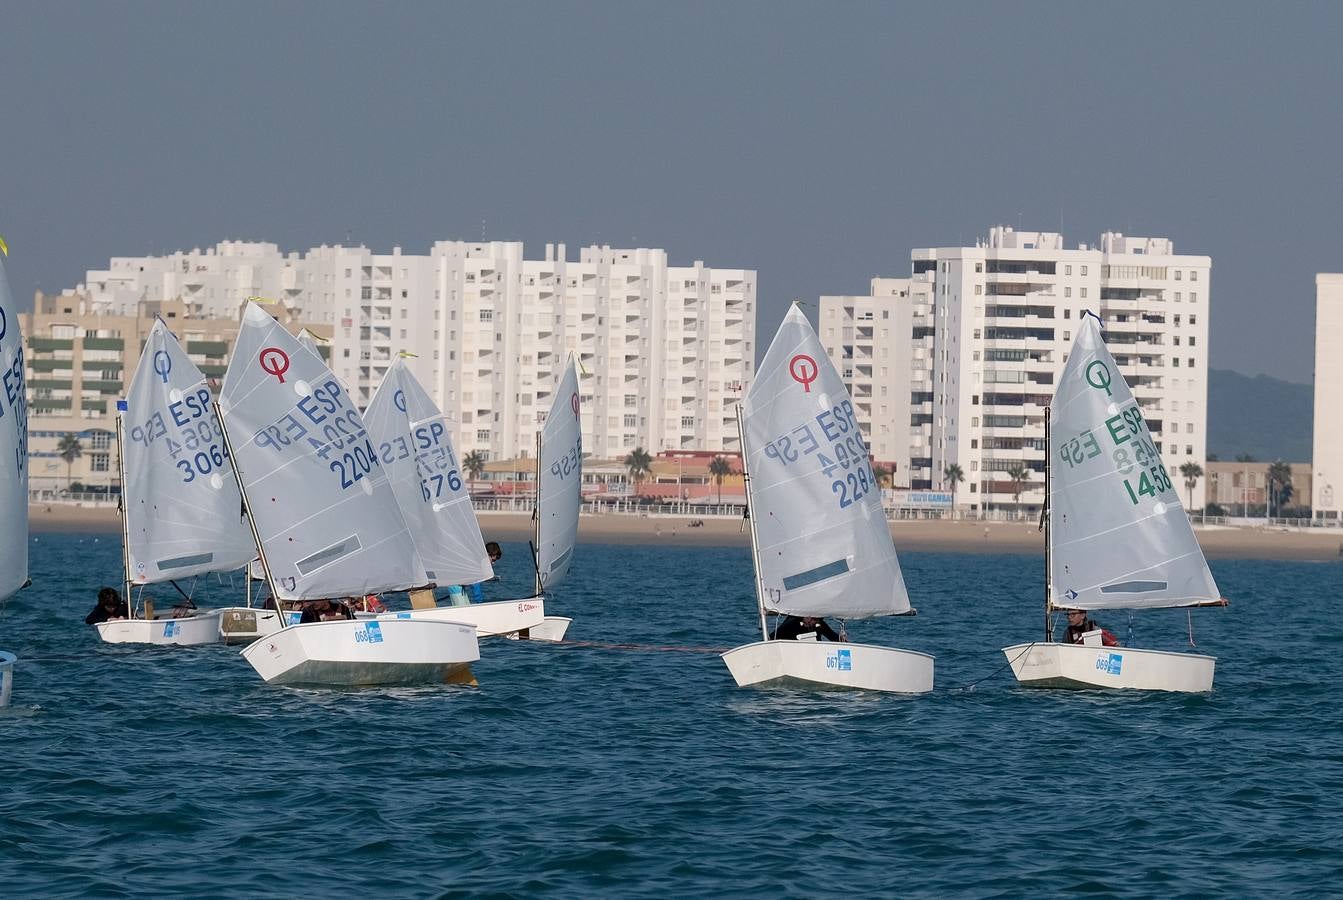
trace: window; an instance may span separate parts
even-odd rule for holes
[[[493,309],[483,309],[479,311],[479,322],[493,322]]]
[[[1172,359],[1172,367],[1180,367],[1180,360],[1177,356]]]
[[[1192,326],[1196,324],[1196,316],[1192,314],[1189,316],[1189,320],[1188,325]]]
[[[1072,265],[1065,265],[1065,275],[1072,275]]]
[[[1177,334],[1173,339],[1173,346],[1180,346],[1181,338]]]
[[[633,414],[625,414],[623,417],[623,424],[625,428],[632,428],[637,427],[637,415]]]
[[[1195,346],[1196,342],[1196,338],[1193,336],[1188,337],[1188,346]]]
[[[1070,298],[1072,295],[1072,291],[1071,287],[1065,287],[1064,294],[1065,298]]]
[[[490,431],[487,429],[478,429],[476,433],[476,438],[478,442],[488,442],[490,438]]]
[[[1195,367],[1195,360],[1193,357],[1189,357],[1187,363],[1189,368]]]
[[[1085,264],[1080,267],[1080,275],[1085,276],[1088,274],[1088,268]]]
[[[1071,309],[1064,309],[1064,319],[1071,319]]]
[[[105,450],[109,448],[110,444],[111,435],[105,432],[94,432],[91,437],[91,448],[94,450]]]
[[[975,273],[983,273],[983,263],[978,261],[975,265]]]
[[[681,416],[681,428],[686,429],[694,429],[694,416]]]
[[[1190,423],[1186,423],[1186,433],[1192,434],[1194,430],[1194,425],[1191,421]]]
[[[1198,281],[1198,271],[1190,271],[1190,281]]]
[[[1182,278],[1182,274],[1180,270],[1174,270],[1174,277],[1176,281],[1180,281]]]
[[[96,472],[105,472],[109,471],[109,454],[105,453],[95,453],[91,455],[91,471]]]
[[[1085,299],[1088,295],[1088,291],[1087,287],[1081,287],[1080,290],[1080,297]]]
[[[1185,455],[1193,455],[1193,449],[1191,445],[1185,445]]]

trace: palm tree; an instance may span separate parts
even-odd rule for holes
[[[957,488],[958,484],[963,482],[965,477],[962,467],[954,463],[947,466],[944,470],[944,480],[950,484],[953,497],[953,514],[955,509]]]
[[[638,485],[652,473],[652,457],[641,447],[636,447],[623,461],[636,488],[637,494]]]
[[[730,461],[721,455],[717,455],[709,463],[708,470],[717,485],[717,501],[721,506],[721,491],[723,480],[726,476],[733,474],[733,470]]]
[[[57,454],[67,463],[67,489],[71,488],[71,467],[74,460],[82,456],[82,446],[78,436],[73,433],[66,433],[60,440],[57,446]]]
[[[1014,495],[1014,501],[1019,508],[1020,504],[1020,494],[1030,477],[1030,470],[1020,463],[1017,463],[1007,470],[1006,474],[1011,481]]]
[[[889,488],[893,486],[893,470],[883,465],[875,465],[872,470],[879,488]]]
[[[1179,473],[1184,477],[1184,484],[1188,493],[1188,501],[1190,509],[1192,509],[1192,491],[1197,485],[1198,479],[1204,475],[1204,471],[1200,465],[1192,461],[1182,464],[1179,469]]]
[[[1292,472],[1289,464],[1279,459],[1269,465],[1267,472],[1266,479],[1269,496],[1270,518],[1272,514],[1271,509],[1276,508],[1280,512],[1283,505],[1290,501],[1293,495]]]
[[[472,480],[477,480],[485,469],[486,461],[484,454],[480,451],[472,451],[465,456],[462,461],[463,468],[467,471],[468,477]]]

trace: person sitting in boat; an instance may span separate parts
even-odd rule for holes
[[[130,617],[129,607],[116,590],[110,587],[102,587],[98,595],[98,603],[85,619],[86,625],[94,625],[114,619],[126,619]]]
[[[381,613],[387,611],[387,607],[376,594],[369,594],[364,596],[361,600],[356,601],[355,608],[360,611],[368,613]]]
[[[313,601],[306,606],[300,618],[300,624],[327,621],[353,619],[354,615],[350,608],[344,603],[335,599]]]
[[[771,639],[776,640],[792,640],[799,639],[804,634],[813,634],[817,640],[823,639],[835,642],[839,642],[847,639],[835,631],[823,618],[813,617],[798,617],[789,615],[784,617],[782,621],[776,626]]]
[[[453,605],[465,605],[470,602],[480,603],[484,602],[483,587],[484,581],[467,586],[470,595],[469,599],[463,594],[460,599],[450,591],[449,601]],[[485,544],[485,550],[492,566],[502,558],[502,549],[498,542],[490,541]],[[491,580],[499,580],[497,575]]]
[[[1119,642],[1114,634],[1102,628],[1095,622],[1085,615],[1084,610],[1070,609],[1067,613],[1068,626],[1063,642],[1077,644],[1084,644],[1084,634],[1100,629],[1101,633],[1101,642],[1103,646],[1119,646]]]
[[[471,603],[462,585],[448,585],[448,593],[447,600],[449,606],[465,606]]]

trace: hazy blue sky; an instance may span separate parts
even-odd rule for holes
[[[17,296],[71,287],[112,256],[156,253],[234,238],[275,241],[288,251],[352,238],[378,251],[424,252],[436,238],[491,239],[524,240],[535,258],[546,241],[665,247],[674,263],[758,268],[762,335],[772,333],[790,297],[863,292],[872,274],[907,274],[910,247],[968,244],[996,223],[1064,232],[1069,244],[1095,241],[1103,229],[1173,237],[1178,251],[1212,255],[1212,365],[1308,382],[1313,364],[1314,272],[1342,270],[1343,65],[1337,60],[1343,5],[1203,3],[377,3],[6,3],[0,4],[0,231],[11,243],[9,270]]]

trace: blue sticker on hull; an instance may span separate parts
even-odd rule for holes
[[[1121,654],[1112,653],[1107,656],[1099,657],[1096,662],[1096,669],[1101,672],[1108,674],[1117,676],[1121,674],[1123,658]]]

